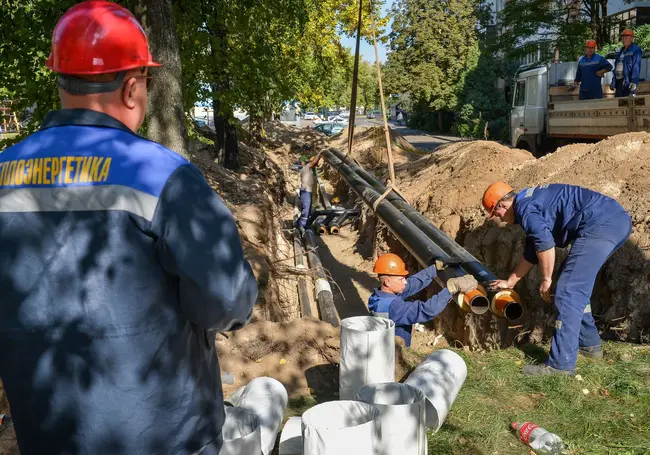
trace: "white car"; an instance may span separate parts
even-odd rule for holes
[[[313,112],[306,112],[304,115],[304,119],[307,120],[314,120],[319,117]]]
[[[347,124],[349,123],[349,120],[339,115],[335,116],[332,116],[328,118],[328,122],[336,123]]]
[[[349,118],[350,114],[350,112],[348,111],[344,112],[342,112],[340,113],[340,117],[347,119]]]

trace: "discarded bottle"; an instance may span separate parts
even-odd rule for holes
[[[564,449],[564,445],[562,440],[559,436],[548,431],[538,426],[531,422],[512,422],[511,427],[518,432],[520,440],[526,444],[538,455],[561,455]]]

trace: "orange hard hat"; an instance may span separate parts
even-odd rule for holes
[[[118,4],[107,1],[86,1],[72,7],[59,19],[52,36],[51,53],[46,64],[49,69],[55,72],[67,75],[88,75],[116,73],[140,67],[154,67],[162,65],[154,61],[150,52],[148,40],[142,27],[132,13]]]
[[[625,29],[621,34],[621,36],[629,36],[634,37],[635,35],[633,30],[629,29]]]
[[[495,182],[486,189],[482,198],[482,204],[486,211],[488,211],[490,217],[492,217],[495,209],[498,204],[502,199],[513,191],[512,187],[506,183],[502,182]]]
[[[585,44],[586,47],[591,47],[595,48],[597,45],[596,41],[594,40],[587,40]]]
[[[384,275],[407,276],[408,272],[403,261],[400,257],[396,255],[391,253],[387,253],[380,256],[377,260],[374,267],[374,272],[380,275]]]

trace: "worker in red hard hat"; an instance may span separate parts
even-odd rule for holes
[[[48,68],[57,73],[62,109],[48,114],[39,131],[0,154],[0,278],[2,293],[0,341],[5,354],[0,363],[0,373],[10,405],[20,452],[24,455],[49,454],[218,454],[222,444],[221,430],[224,419],[223,398],[213,332],[241,328],[249,320],[258,289],[250,266],[244,258],[237,227],[230,212],[196,167],[169,149],[135,134],[145,118],[150,67],[160,66],[152,58],[144,31],[129,11],[113,2],[96,1],[80,3],[67,10],[54,29]]]
[[[614,68],[614,75],[612,79],[611,87],[615,92],[615,97],[624,97],[636,95],[640,78],[641,63],[643,56],[643,50],[633,42],[634,38],[634,31],[630,29],[625,29],[621,34],[621,39],[624,45],[616,53]]]
[[[571,86],[574,90],[580,84],[579,97],[580,100],[599,99],[603,97],[602,86],[602,76],[613,69],[612,65],[603,57],[595,53],[596,47],[596,40],[587,40],[585,46],[585,55],[579,59],[576,75],[574,82]]]
[[[495,217],[506,223],[521,225],[526,235],[526,239],[523,256],[508,279],[496,281],[490,284],[492,289],[512,289],[534,266],[538,264],[541,277],[539,292],[542,299],[550,304],[555,258],[555,246],[562,248],[571,245],[570,253],[561,266],[553,302],[558,312],[549,358],[544,365],[524,365],[523,372],[527,375],[539,375],[556,374],[573,375],[578,353],[588,357],[599,358],[603,356],[600,339],[591,310],[590,299],[597,274],[605,262],[629,238],[632,228],[630,216],[618,202],[611,198],[588,189],[566,184],[549,184],[516,191],[509,185],[503,182],[495,182],[487,188],[483,197],[483,206],[491,218]]]
[[[412,325],[418,323],[423,323],[429,321],[443,311],[453,294],[460,292],[468,292],[477,288],[478,283],[472,275],[466,275],[456,278],[449,279],[446,284],[446,288],[425,301],[417,300],[409,301],[405,300],[429,286],[437,275],[437,266],[433,265],[407,278],[408,274],[405,264],[399,256],[390,253],[381,255],[377,260],[374,267],[374,271],[379,277],[380,287],[374,290],[369,299],[368,306],[372,315],[386,318],[395,322],[395,335],[403,338],[408,348],[411,344]]]

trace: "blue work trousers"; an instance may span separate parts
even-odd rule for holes
[[[581,90],[579,93],[579,100],[584,100],[599,99],[603,98],[602,87],[598,87],[590,90]]]
[[[303,189],[300,189],[301,212],[301,216],[299,218],[297,223],[298,227],[306,228],[311,209],[312,199],[312,193],[307,191]]]
[[[559,313],[556,323],[550,354],[546,364],[554,368],[564,370],[574,370],[579,347],[600,346],[600,338],[591,312],[590,299],[598,272],[607,260],[630,236],[632,229],[631,219],[625,211],[618,211],[602,223],[592,228],[587,228],[572,244],[570,253],[564,263],[557,284],[554,303]]]
[[[622,80],[616,82],[620,82],[616,84],[615,91],[615,97],[626,97],[630,95],[635,95],[637,90],[631,91],[628,84],[624,86],[624,84]]]

